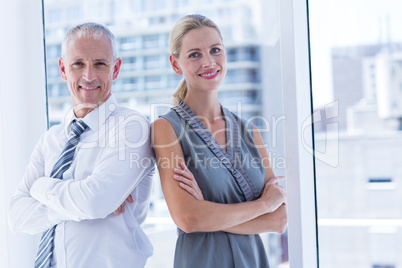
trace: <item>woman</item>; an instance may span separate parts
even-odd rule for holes
[[[275,177],[270,166],[267,154],[260,133],[254,126],[250,126],[220,105],[217,91],[226,73],[226,56],[220,31],[212,21],[201,15],[187,15],[177,22],[170,35],[170,62],[175,73],[184,76],[174,96],[179,104],[152,124],[153,142],[158,164],[162,188],[170,213],[179,230],[179,235],[176,246],[174,267],[269,267],[263,244],[258,234],[264,232],[275,232],[282,233],[286,230],[287,218],[285,205],[287,198],[285,191],[277,182],[284,177]]]

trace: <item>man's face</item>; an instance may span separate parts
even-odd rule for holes
[[[97,107],[107,100],[111,93],[112,83],[118,76],[121,64],[121,59],[113,60],[113,54],[111,44],[109,38],[104,34],[100,39],[72,37],[67,44],[66,51],[63,59],[59,58],[59,67],[62,77],[67,83],[69,90],[71,94],[74,107],[74,111],[77,117],[83,117]]]

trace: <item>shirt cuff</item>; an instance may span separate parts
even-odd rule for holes
[[[30,190],[30,193],[32,197],[40,202],[46,206],[48,206],[49,202],[51,202],[52,196],[50,189],[52,189],[54,184],[57,183],[57,179],[52,178],[48,177],[41,177],[35,181]]]

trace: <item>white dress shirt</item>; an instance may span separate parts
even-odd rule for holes
[[[8,211],[9,225],[13,231],[33,234],[40,233],[57,224],[55,235],[52,267],[60,268],[101,267],[121,268],[128,267],[144,267],[148,257],[152,255],[153,247],[141,227],[148,211],[154,168],[154,160],[150,142],[150,134],[149,121],[136,111],[118,106],[115,99],[112,95],[107,101],[82,119],[89,127],[81,136],[76,149],[74,160],[70,167],[63,175],[63,180],[51,178],[50,174],[67,140],[72,121],[75,117],[72,111],[67,115],[64,123],[52,127],[41,137],[32,154],[24,176],[11,200]],[[125,212],[119,215],[112,214],[125,200],[130,193],[134,200],[133,204],[126,202]]]

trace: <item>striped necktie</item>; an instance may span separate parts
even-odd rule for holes
[[[50,175],[50,177],[63,180],[63,174],[70,166],[73,160],[76,147],[79,141],[79,137],[85,130],[88,126],[82,121],[74,121],[71,128],[70,135],[67,142],[64,147],[63,150],[54,166]],[[55,225],[43,233],[39,246],[39,249],[35,260],[35,264],[34,268],[45,268],[51,267],[52,256],[53,254],[54,237],[56,225]]]

